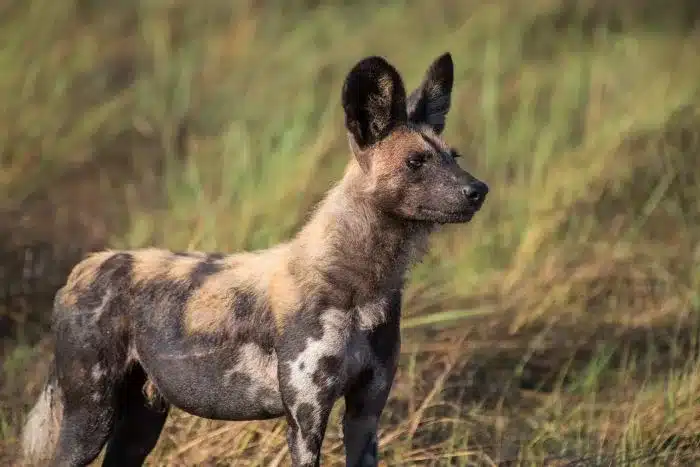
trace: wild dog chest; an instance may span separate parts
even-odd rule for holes
[[[350,310],[343,310],[331,308],[302,317],[287,329],[279,351],[280,369],[280,388],[289,395],[292,407],[302,404],[317,405],[319,400],[337,398],[361,386],[372,391],[380,392],[390,385],[399,345],[398,310],[400,296],[392,299],[380,299]]]

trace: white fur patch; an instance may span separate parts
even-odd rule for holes
[[[319,388],[313,380],[313,375],[316,371],[319,361],[325,357],[336,357],[343,358],[346,350],[349,334],[351,321],[349,315],[341,310],[332,309],[324,312],[321,318],[323,329],[322,339],[317,340],[307,339],[307,346],[292,362],[288,363],[290,371],[290,383],[296,391],[295,405],[291,407],[292,413],[297,414],[297,411],[302,404],[308,404],[314,408],[313,417],[313,430],[316,431],[321,421],[321,409],[316,398]],[[314,454],[309,451],[304,440],[299,438],[297,444],[298,456],[302,462],[312,462]],[[328,375],[326,383],[332,386],[336,384],[339,388],[346,377],[346,371],[342,370],[340,375]]]
[[[109,302],[113,295],[112,289],[108,289],[101,301],[100,305],[93,310],[93,316],[92,318],[93,322],[98,322],[101,317],[103,313],[106,309]]]
[[[268,395],[263,403],[276,407],[282,404],[279,394],[277,375],[277,358],[273,355],[265,353],[261,347],[254,343],[246,343],[241,346],[238,360],[235,365],[224,373],[225,382],[229,382],[232,376],[237,373],[244,374],[251,378],[252,384],[246,390],[246,394],[249,400],[254,400],[259,390],[264,390]]]
[[[358,321],[359,330],[371,330],[382,324],[386,321],[387,317],[386,313],[388,302],[387,298],[382,298],[377,301],[361,307],[356,310]]]
[[[326,311],[320,316],[323,329],[322,337],[316,341],[307,337],[306,346],[293,361],[286,363],[290,371],[290,384],[295,391],[294,406],[290,407],[291,412],[298,418],[298,411],[302,404],[313,407],[311,429],[315,433],[321,422],[322,408],[316,399],[320,389],[313,378],[321,359],[325,357],[336,357],[342,360],[338,373],[326,375],[325,387],[336,387],[339,391],[346,387],[348,380],[354,377],[367,368],[372,368],[374,377],[370,386],[364,389],[365,395],[369,400],[383,396],[390,383],[390,369],[383,367],[376,359],[367,336],[367,330],[372,329],[386,320],[387,300],[380,300],[375,303],[352,311],[344,311],[332,309]],[[350,457],[356,463],[362,460],[363,465],[374,465],[374,447],[371,451],[366,442],[376,436],[377,422],[375,415],[349,421],[347,426],[353,434],[348,435]],[[297,432],[296,454],[301,462],[313,462],[317,454],[309,451],[302,433]]]
[[[323,337],[318,340],[307,339],[306,348],[299,354],[295,360],[289,363],[291,376],[290,381],[291,385],[299,392],[295,409],[302,403],[309,403],[316,406],[316,384],[311,380],[321,358],[333,356],[341,357],[345,351],[348,333],[347,325],[349,321],[347,315],[339,310],[330,310],[325,312],[321,318],[323,325]]]
[[[102,378],[107,374],[106,370],[102,368],[102,366],[98,363],[94,365],[93,366],[91,370],[91,375],[92,379],[94,382],[98,382],[102,380]]]
[[[22,448],[25,465],[30,466],[47,464],[51,458],[57,443],[63,411],[63,406],[60,391],[52,385],[47,385],[39,396],[38,400],[29,413],[22,434]]]

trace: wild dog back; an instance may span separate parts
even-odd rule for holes
[[[184,409],[205,417],[233,419],[267,418],[283,415],[276,379],[277,361],[274,351],[276,323],[267,289],[280,276],[275,267],[281,260],[280,249],[234,255],[207,254],[198,252],[178,253],[155,249],[103,252],[89,257],[75,268],[57,297],[55,321],[59,341],[107,341],[118,335],[119,344],[108,351],[114,354],[103,356],[103,366],[116,365],[108,372],[118,378],[128,366],[137,362],[142,365],[165,399]],[[92,347],[58,354],[67,359],[81,358],[75,353],[92,352]],[[221,397],[228,393],[236,397]]]

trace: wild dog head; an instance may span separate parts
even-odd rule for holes
[[[488,192],[488,186],[463,169],[457,162],[458,152],[444,141],[441,136],[451,104],[451,95],[453,83],[453,63],[450,53],[445,53],[436,59],[428,69],[421,83],[408,97],[401,77],[397,70],[382,57],[372,56],[359,61],[351,70],[345,80],[342,93],[342,102],[345,113],[345,122],[351,149],[362,171],[362,191],[380,210],[407,220],[435,223],[467,223],[481,207]]]

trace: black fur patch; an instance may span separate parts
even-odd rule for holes
[[[133,265],[133,257],[128,253],[121,252],[114,254],[105,260],[96,270],[94,280],[82,290],[73,290],[72,292],[76,294],[76,304],[77,308],[85,310],[94,309],[101,305],[108,290],[112,289],[113,293],[121,292],[128,283]]]
[[[235,322],[227,333],[231,339],[235,339],[242,343],[249,342],[253,342],[260,346],[263,350],[269,354],[273,352],[276,340],[276,328],[274,318],[268,305],[259,310],[258,297],[252,293],[237,291],[235,297],[231,312]]]
[[[320,340],[323,336],[323,326],[320,318],[323,308],[320,306],[326,303],[323,301],[308,306],[304,305],[302,309],[296,313],[290,315],[288,318],[281,336],[278,348],[278,357],[281,362],[289,362],[295,360],[298,355],[306,349],[307,345],[307,339],[316,340]]]
[[[187,252],[175,251],[171,253],[175,256],[185,258],[200,258],[201,254],[196,253],[198,252]]]
[[[325,427],[321,430],[315,431],[314,433],[306,438],[307,449],[312,452],[320,456],[320,451],[322,443],[325,433]],[[318,461],[317,461],[315,465],[318,465]]]
[[[217,260],[212,258],[211,255],[196,265],[190,275],[189,279],[192,285],[193,290],[199,288],[207,278],[221,271],[224,267]]]
[[[363,149],[382,139],[398,124],[407,121],[406,94],[402,79],[397,70],[382,57],[374,56],[359,61],[349,72],[344,83],[342,93],[342,103],[346,117],[346,127],[353,137],[359,148]]]
[[[316,369],[312,376],[312,380],[318,387],[322,395],[326,396],[325,393],[331,389],[334,382],[335,376],[339,374],[342,368],[343,361],[341,358],[333,356],[325,356],[319,359]]]
[[[297,393],[295,389],[289,384],[289,372],[285,367],[280,370],[280,386],[284,387],[284,404],[289,407],[295,407],[297,398]],[[282,381],[286,381],[286,385],[282,386]]]
[[[401,290],[396,290],[391,296],[387,307],[386,314],[387,318],[385,322],[371,333],[369,337],[370,344],[372,351],[379,360],[385,364],[391,361],[395,357],[396,347],[400,339],[400,318],[402,302],[402,294]]]
[[[70,290],[76,297],[75,306],[65,306],[60,299],[61,292],[58,293],[54,304],[53,329],[56,337],[55,348],[56,375],[64,393],[66,405],[79,404],[87,398],[94,406],[108,399],[115,389],[112,386],[123,372],[127,353],[128,331],[126,316],[127,308],[124,302],[124,291],[128,286],[134,259],[129,253],[115,253],[106,259],[94,272],[94,277],[92,281],[83,285],[81,289]],[[98,381],[94,381],[91,373],[94,366],[98,364],[102,376]],[[93,395],[99,396],[97,401],[92,400]]]
[[[411,122],[418,123],[429,123],[438,135],[444,130],[446,114],[450,111],[451,95],[454,79],[453,62],[450,53],[445,53],[436,59],[429,68],[420,85],[411,93],[407,99],[408,117]]]
[[[312,433],[314,426],[314,406],[308,403],[302,403],[296,410],[296,419],[300,429],[304,433]]]

